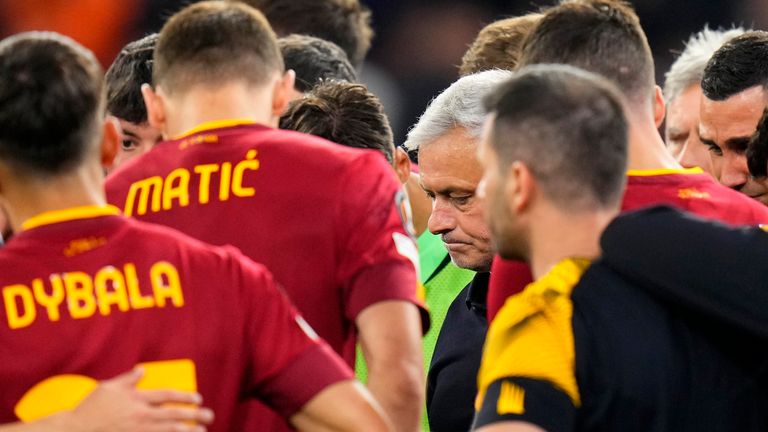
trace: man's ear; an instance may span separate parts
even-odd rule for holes
[[[526,210],[532,204],[536,190],[536,182],[530,169],[523,163],[519,161],[515,161],[510,166],[507,175],[505,189],[505,197],[512,215],[517,215]]]
[[[654,107],[654,118],[655,124],[657,129],[660,128],[664,120],[666,112],[666,107],[662,90],[658,85],[655,86]]]
[[[406,184],[410,177],[411,169],[411,163],[410,159],[405,151],[400,147],[396,147],[393,155],[394,157],[394,168],[398,178],[402,184]]]
[[[294,97],[295,72],[293,70],[289,70],[284,73],[282,77],[276,81],[273,92],[272,107],[272,117],[275,119],[279,119],[282,114],[286,111],[290,102]]]
[[[141,91],[144,101],[147,113],[147,117],[149,125],[160,131],[164,139],[170,139],[165,132],[166,120],[165,106],[161,89],[158,87],[157,93],[149,84],[143,84],[141,87]]]
[[[102,139],[100,147],[101,155],[101,164],[104,169],[108,170],[113,167],[114,160],[117,154],[122,135],[120,128],[119,122],[114,116],[107,116],[103,124],[103,128]]]

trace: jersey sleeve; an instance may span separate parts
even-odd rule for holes
[[[519,420],[537,425],[551,432],[573,430],[576,409],[580,406],[580,396],[575,374],[575,350],[572,321],[573,307],[570,294],[573,287],[579,279],[587,263],[566,262],[555,267],[552,272],[540,280],[531,284],[521,293],[508,299],[490,326],[478,379],[478,397],[476,401],[476,427],[509,420]]]
[[[236,256],[234,269],[237,282],[242,291],[241,300],[247,308],[245,315],[247,364],[249,364],[247,389],[250,394],[259,398],[287,419],[298,411],[319,392],[332,384],[353,378],[353,374],[343,361],[307,324],[274,281],[270,273],[261,266],[241,256]]]
[[[537,425],[549,432],[558,432],[573,431],[575,422],[575,406],[567,394],[558,388],[551,381],[516,377],[506,377],[494,381],[487,387],[483,402],[476,413],[473,425],[473,429],[504,421],[521,421]]]
[[[339,200],[336,216],[336,231],[340,238],[339,263],[337,277],[343,291],[345,313],[348,319],[354,320],[360,312],[370,305],[387,300],[400,300],[413,303],[421,309],[425,332],[428,327],[428,318],[423,307],[423,297],[419,295],[417,274],[418,252],[410,230],[410,209],[404,190],[397,180],[392,169],[380,155],[371,151],[363,153],[349,166],[341,185],[343,199]]]

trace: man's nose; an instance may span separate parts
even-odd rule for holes
[[[455,218],[449,203],[445,200],[438,197],[434,202],[432,212],[428,220],[428,228],[431,233],[436,234],[443,234],[451,231],[456,228]]]
[[[745,155],[741,154],[735,154],[731,153],[725,157],[721,168],[720,181],[725,186],[738,190],[742,188],[749,178],[749,174]]]

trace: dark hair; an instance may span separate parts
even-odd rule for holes
[[[103,72],[93,53],[69,38],[55,33],[43,32],[30,32],[12,36],[0,42],[0,158],[20,175],[57,175],[77,166],[100,137],[101,129],[100,125],[104,118]]]
[[[731,39],[718,49],[709,60],[705,69],[701,85],[703,93],[708,99],[716,101],[724,100],[751,87],[758,85],[768,88],[768,32],[762,31],[751,31]]]
[[[464,76],[490,69],[499,69],[512,70],[516,68],[521,52],[524,40],[533,29],[543,15],[534,13],[521,16],[499,20],[489,24],[481,30],[463,57],[459,70],[459,76]]]
[[[764,177],[768,176],[768,107],[764,111],[756,130],[749,142],[747,152],[747,159],[750,174],[756,177]]]
[[[204,1],[190,5],[171,17],[161,30],[154,55],[153,82],[169,91],[197,84],[213,85],[230,80],[243,80],[258,85],[266,83],[275,72],[284,70],[283,60],[277,47],[276,37],[265,17],[259,11],[239,2]]]
[[[370,47],[373,36],[373,31],[370,24],[371,16],[370,10],[357,0],[241,0],[262,11],[278,34],[284,36],[291,34],[305,34],[333,42],[344,50],[355,68],[360,68]]]
[[[383,153],[391,165],[394,163],[394,146],[391,128],[379,99],[363,85],[336,81],[325,81],[317,85],[303,98],[293,101],[287,111],[280,119],[280,127],[322,137],[328,140],[351,147],[375,149]]]
[[[139,124],[147,122],[147,113],[141,92],[141,85],[145,83],[152,84],[153,53],[158,37],[156,33],[129,43],[120,52],[106,73],[107,111],[111,114],[126,121]]]
[[[575,66],[604,76],[616,85],[632,104],[647,104],[653,99],[655,81],[653,57],[645,35],[635,12],[629,4],[619,0],[570,0],[546,10],[543,17],[524,43],[520,66],[543,63],[560,63]]]
[[[296,74],[295,89],[303,93],[308,91],[321,80],[333,80],[353,82],[357,81],[356,71],[349,61],[345,52],[332,42],[306,35],[290,35],[278,39],[278,45],[284,60],[285,68],[294,70]]]
[[[500,85],[485,101],[488,111],[495,114],[491,137],[492,147],[497,154],[503,172],[514,161],[521,161],[531,170],[542,189],[557,205],[574,210],[587,210],[593,208],[607,208],[620,202],[624,190],[628,148],[628,124],[623,110],[621,94],[608,81],[594,74],[565,65],[541,65],[523,68],[514,77]]]

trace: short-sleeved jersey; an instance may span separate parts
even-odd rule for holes
[[[351,372],[340,358],[303,321],[267,271],[232,248],[213,248],[168,228],[146,224],[119,216],[114,207],[82,207],[42,214],[25,222],[24,227],[0,252],[0,289],[3,303],[0,313],[0,423],[22,420],[29,421],[60,410],[71,409],[101,380],[109,378],[142,364],[146,371],[140,387],[199,391],[217,416],[211,431],[233,431],[233,410],[239,401],[257,397],[285,417],[291,416],[320,391],[333,383],[351,378]]]
[[[566,260],[557,265],[551,272],[508,300],[491,325],[480,374],[475,428],[501,421],[519,420],[535,424],[550,432],[599,430],[604,431],[764,431],[768,426],[768,417],[764,408],[768,398],[765,388],[765,368],[768,351],[765,341],[737,329],[726,322],[698,313],[685,306],[660,300],[634,281],[626,279],[600,260],[593,264],[580,260]]]
[[[230,122],[218,122],[201,126],[178,139],[159,144],[150,152],[114,172],[107,180],[108,201],[123,209],[127,216],[172,227],[213,245],[235,245],[248,257],[266,266],[319,335],[352,366],[355,354],[355,318],[366,307],[383,300],[402,300],[418,303],[415,266],[406,255],[418,260],[415,244],[406,232],[398,208],[403,192],[392,170],[378,152],[343,147],[313,136],[251,124],[234,125]]]
[[[472,280],[475,275],[473,271],[460,268],[453,264],[440,237],[425,230],[418,238],[418,249],[420,264],[420,280],[424,288],[426,305],[429,311],[430,319],[430,326],[429,330],[422,339],[422,345],[424,360],[424,370],[429,371],[435,347],[449,309],[462,291]],[[364,358],[358,354],[355,371],[358,378],[364,383],[367,379],[368,373]],[[421,431],[430,432],[428,413],[426,409],[422,415]]]
[[[719,184],[710,176],[698,168],[680,170],[634,170],[628,172],[628,181],[622,204],[622,212],[633,211],[656,205],[668,205],[697,215],[704,218],[720,221],[733,225],[756,225],[768,223],[768,207],[736,191]],[[497,256],[493,261],[488,303],[489,321],[493,319],[508,297],[520,292],[532,279],[528,266],[521,262],[504,261]]]

